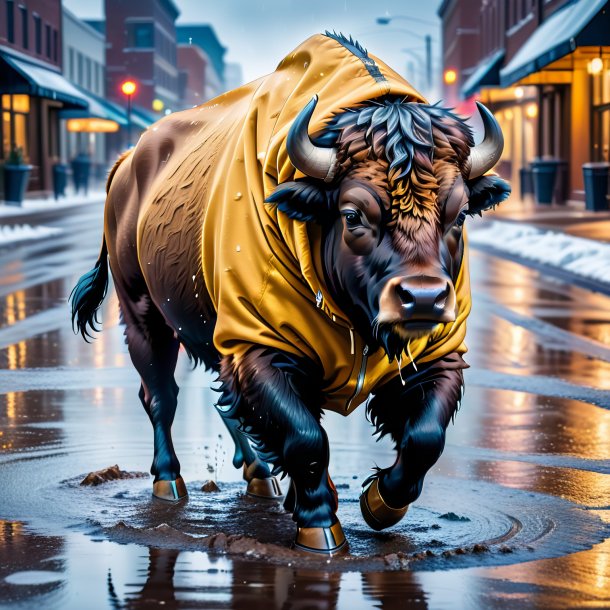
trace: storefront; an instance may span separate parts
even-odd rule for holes
[[[608,160],[610,121],[610,81],[609,70],[610,47],[603,47],[610,31],[610,13],[607,0],[581,0],[565,5],[545,20],[505,67],[500,70],[500,85],[503,89],[518,88],[535,92],[538,117],[536,131],[536,157],[559,160],[558,201],[582,202],[585,196],[582,166],[586,162]]]
[[[87,108],[87,102],[78,90],[59,73],[46,65],[16,51],[0,47],[0,93],[2,109],[2,120],[0,124],[2,147],[0,151],[0,161],[5,162],[13,150],[20,148],[25,162],[31,164],[33,168],[28,188],[30,194],[48,194],[52,192],[52,167],[60,158],[59,111],[68,108]]]

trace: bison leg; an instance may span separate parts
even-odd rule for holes
[[[398,380],[390,382],[375,395],[368,406],[371,419],[381,434],[391,434],[397,449],[397,459],[392,467],[380,470],[365,481],[360,499],[362,514],[368,524],[377,531],[396,524],[406,513],[409,505],[418,498],[422,490],[424,478],[429,469],[436,463],[443,451],[445,442],[445,431],[451,419],[459,406],[463,384],[462,370],[466,365],[459,354],[451,354],[409,378],[405,387]]]
[[[254,451],[245,435],[239,430],[240,424],[239,420],[231,417],[220,409],[218,409],[222,419],[228,430],[235,444],[235,450],[233,464],[235,468],[243,467],[243,476],[247,484],[247,494],[254,497],[261,498],[277,499],[282,497],[281,489],[277,480],[270,471],[269,467]]]
[[[171,429],[177,405],[178,386],[173,378],[180,344],[147,293],[134,298],[123,289],[123,283],[115,276],[115,281],[123,318],[126,326],[125,335],[131,360],[141,377],[140,399],[153,426],[154,438],[154,457],[150,472],[154,476],[153,495],[159,498],[173,501],[181,499],[187,495],[185,484],[180,475],[180,465],[174,450],[171,434]]]
[[[337,495],[328,475],[329,449],[327,436],[319,422],[322,400],[321,391],[313,389],[322,385],[314,382],[321,377],[311,366],[286,354],[266,349],[252,349],[233,367],[243,399],[237,414],[243,423],[245,432],[252,438],[264,459],[274,464],[273,474],[283,471],[291,477],[296,497],[293,518],[297,524],[295,547],[304,551],[333,554],[346,548],[346,541],[336,515]]]

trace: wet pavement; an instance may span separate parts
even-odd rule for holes
[[[358,508],[360,485],[375,464],[386,466],[393,461],[388,442],[375,443],[363,407],[347,419],[331,413],[324,418],[331,442],[331,472],[340,496],[339,515],[350,542],[350,556],[331,560],[301,557],[289,549],[295,525],[279,505],[246,498],[240,472],[233,469],[227,435],[212,407],[215,398],[210,377],[181,357],[176,378],[181,388],[173,435],[191,498],[176,506],[150,499],[151,479],[116,480],[96,487],[80,487],[79,482],[89,472],[116,464],[128,471],[148,471],[152,454],[152,430],[137,397],[139,383],[124,346],[115,296],[111,291],[103,309],[104,331],[91,346],[72,334],[66,298],[78,276],[91,267],[99,249],[101,206],[92,204],[76,209],[56,224],[64,229],[60,235],[0,251],[0,608],[273,608],[601,608],[610,607],[610,299],[478,251],[472,251],[473,309],[469,322],[467,388],[462,407],[448,433],[445,452],[426,480],[424,492],[401,525],[379,534],[366,528]],[[221,492],[205,494],[199,490],[206,479],[216,480]]]

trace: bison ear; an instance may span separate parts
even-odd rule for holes
[[[279,210],[285,213],[291,218],[302,221],[313,221],[322,223],[324,219],[328,217],[328,193],[314,184],[307,181],[301,181],[297,182],[286,182],[277,186],[273,192],[264,202],[276,205]]]
[[[469,202],[467,212],[469,215],[480,214],[485,210],[495,206],[507,199],[511,192],[511,187],[506,181],[495,175],[485,175],[466,182],[470,192]]]

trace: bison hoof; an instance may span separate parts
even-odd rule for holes
[[[380,494],[378,477],[372,476],[367,479],[363,486],[363,490],[360,496],[360,508],[365,521],[374,530],[379,531],[397,524],[405,515],[408,509],[408,505],[402,508],[393,508],[387,505]]]
[[[181,476],[174,480],[160,480],[153,483],[153,496],[162,500],[175,502],[187,497],[188,493],[184,481]]]
[[[348,549],[348,544],[339,521],[338,520],[335,524],[329,527],[298,527],[296,538],[293,545],[294,549],[304,553],[311,554],[332,556],[347,553]]]
[[[279,483],[275,477],[270,477],[268,478],[253,478],[248,481],[246,494],[249,496],[257,498],[274,499],[278,499],[284,497]]]

